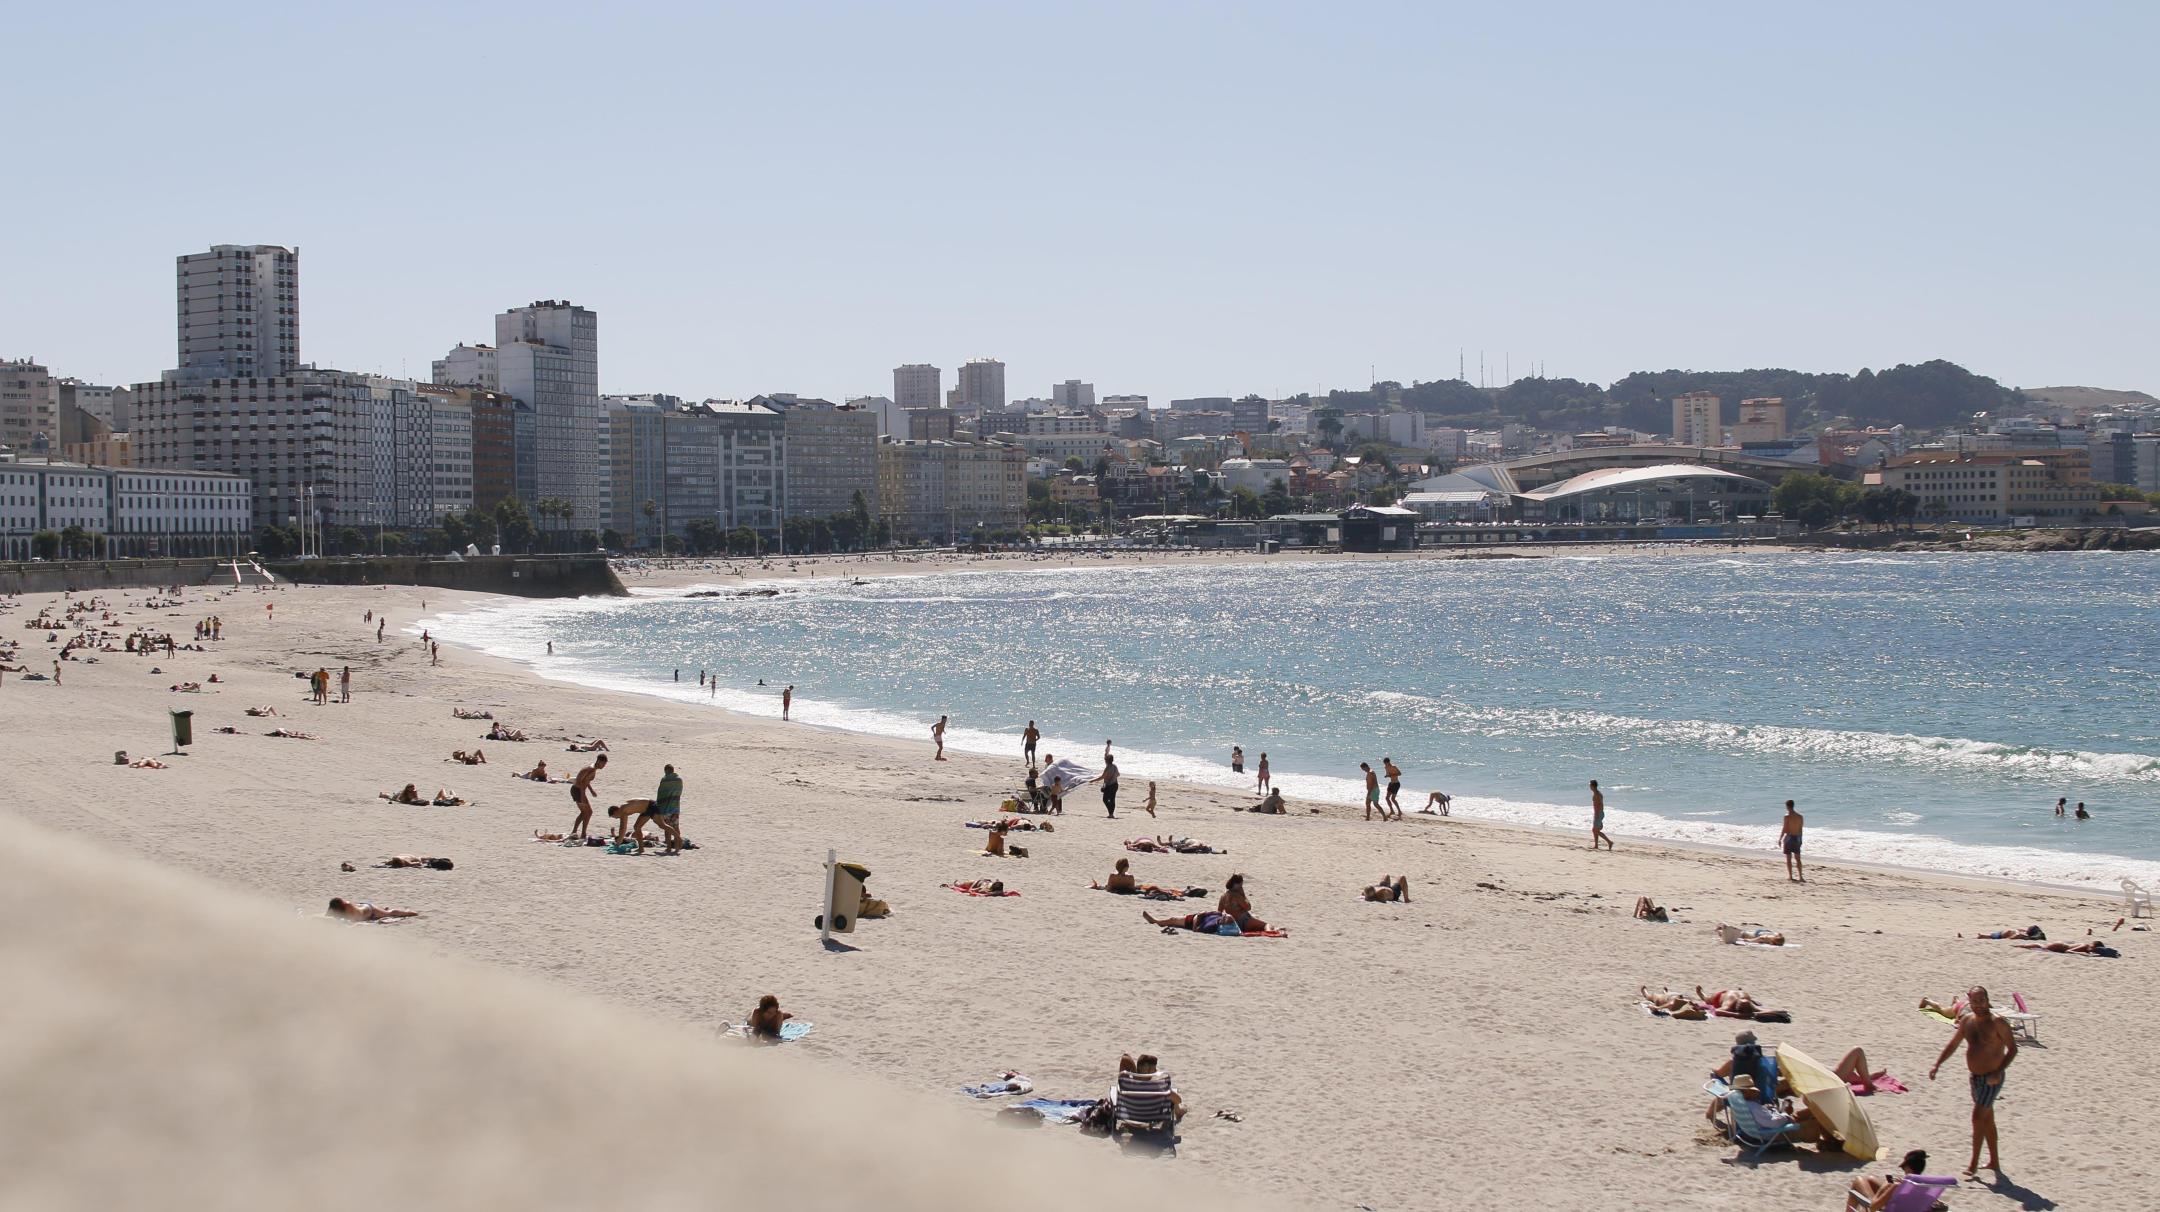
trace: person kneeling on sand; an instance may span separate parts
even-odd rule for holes
[[[776,995],[767,994],[761,997],[748,1019],[749,1035],[754,1040],[776,1044],[782,1041],[781,1029],[783,1024],[791,1019],[792,1015],[782,1010]]]
[[[1391,877],[1384,874],[1379,882],[1362,890],[1362,899],[1372,902],[1409,902],[1407,876]]]
[[[421,805],[427,803],[417,791],[415,784],[409,783],[396,793],[379,793],[379,797],[394,803],[413,805]]]
[[[342,898],[334,897],[329,900],[326,916],[352,921],[379,921],[392,919],[416,917],[420,915],[418,911],[378,907],[366,902],[349,902]]]
[[[1635,919],[1658,922],[1670,922],[1669,911],[1664,907],[1656,905],[1648,896],[1639,896],[1636,902],[1633,915]]]

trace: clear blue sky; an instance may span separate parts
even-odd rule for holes
[[[2159,388],[2159,6],[2147,3],[1649,4],[568,4],[39,4],[11,8],[0,85],[9,186],[0,190],[0,349],[97,382],[149,380],[174,361],[172,257],[220,242],[301,246],[303,356],[326,366],[417,375],[455,341],[491,339],[494,312],[539,298],[568,298],[600,312],[602,389],[703,395],[888,393],[895,363],[1002,357],[1015,398],[1079,376],[1106,393],[1266,394],[1453,375],[1459,347],[1475,362],[1607,382],[1634,368],[1772,366],[1841,371],[1944,356],[2012,384]]]

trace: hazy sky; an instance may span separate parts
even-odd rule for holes
[[[457,340],[491,340],[493,312],[540,298],[568,298],[600,313],[602,390],[707,396],[888,394],[894,364],[1002,357],[1016,399],[1076,376],[1111,394],[1267,394],[1454,375],[1459,348],[1476,362],[1607,382],[1633,368],[1773,366],[1836,371],[1944,356],[2012,384],[2160,388],[2160,136],[2160,4],[1640,4],[644,4],[48,4],[11,6],[1,73],[0,356],[32,356],[94,382],[149,380],[174,362],[173,256],[224,242],[301,247],[303,357],[325,366],[416,375]]]

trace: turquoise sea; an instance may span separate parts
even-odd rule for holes
[[[1254,762],[1264,750],[1288,793],[1360,801],[1359,761],[1391,757],[1406,770],[1405,801],[1444,788],[1463,817],[1585,828],[1589,778],[1606,787],[1613,833],[1769,851],[1785,797],[1800,802],[1811,855],[2113,889],[2125,874],[2160,887],[2160,559],[2138,554],[2051,555],[1589,556],[1496,561],[1310,562],[974,572],[785,584],[777,597],[689,598],[690,589],[608,600],[520,603],[428,620],[442,638],[529,662],[551,677],[777,716],[779,686],[796,684],[799,721],[915,739],[949,712],[953,747],[1018,758],[1020,727],[1038,720],[1046,751],[1085,759],[1113,737],[1128,777],[1251,786],[1227,764],[1234,743]],[[2093,820],[2056,820],[2055,797],[2087,802]],[[717,671],[723,688],[710,699],[695,685],[698,670]]]

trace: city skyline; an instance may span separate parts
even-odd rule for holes
[[[2005,5],[1643,16],[1568,5],[1544,15],[1372,5],[1327,15],[1266,7],[1220,12],[1111,6],[1001,14],[961,6],[801,13],[471,7],[441,15],[437,38],[532,79],[577,78],[587,99],[552,132],[572,170],[526,206],[467,205],[516,179],[485,156],[452,170],[414,153],[498,124],[494,72],[439,72],[398,13],[374,18],[231,4],[189,13],[123,6],[121,21],[45,9],[16,18],[17,34],[52,51],[8,73],[0,97],[30,122],[12,146],[46,185],[5,194],[0,217],[18,237],[0,310],[1,353],[100,384],[145,382],[173,364],[170,259],[176,250],[259,243],[303,250],[309,276],[304,362],[418,380],[482,318],[535,299],[564,298],[607,318],[609,347],[599,390],[742,398],[775,390],[833,399],[888,394],[894,366],[1000,358],[1016,399],[1077,377],[1106,395],[1278,397],[1383,379],[1471,378],[1544,373],[1606,383],[1631,370],[1776,366],[1840,372],[1943,357],[2012,385],[2160,389],[2145,283],[2160,265],[2141,206],[2157,171],[2132,149],[2160,89],[2137,59],[2160,17],[2128,4],[2039,13]],[[191,138],[191,110],[157,103],[185,80],[208,108],[254,96],[249,71],[199,78],[188,64],[242,27],[259,62],[295,56],[369,80],[366,105],[319,93],[251,109],[248,171]],[[797,60],[816,62],[826,83],[779,106],[743,106]],[[341,164],[374,183],[354,190],[278,188]],[[910,73],[911,51],[969,59],[973,73]],[[710,71],[709,47],[753,42],[778,50]],[[60,88],[68,64],[95,61],[100,90]],[[728,188],[736,180],[786,180],[783,189]]]

